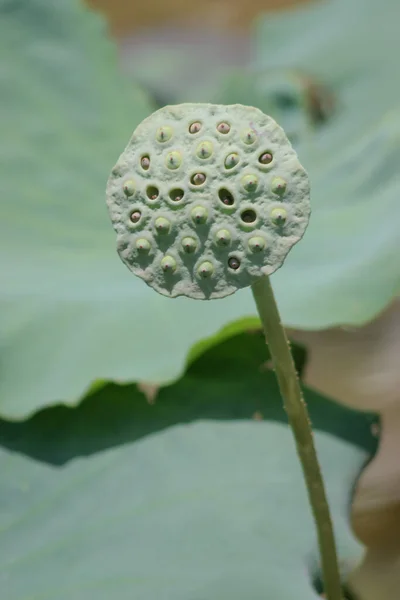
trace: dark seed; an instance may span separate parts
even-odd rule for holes
[[[150,160],[149,156],[143,156],[141,159],[141,166],[144,170],[148,170],[150,165]]]
[[[136,210],[131,213],[130,218],[133,223],[137,223],[140,220],[141,216],[141,212],[137,210]]]
[[[191,183],[194,185],[201,185],[206,181],[206,177],[205,174],[201,173],[195,173],[191,178]]]
[[[251,223],[255,221],[257,217],[255,210],[249,209],[247,210],[246,210],[241,214],[241,218],[243,222],[247,223]]]
[[[189,127],[189,132],[192,134],[199,132],[201,129],[201,123],[199,122],[193,122]]]
[[[228,123],[222,122],[218,124],[217,129],[220,133],[225,134],[229,133],[230,129],[230,125]]]
[[[270,152],[266,152],[262,154],[261,154],[259,158],[259,162],[262,164],[269,164],[272,162],[273,158],[272,154]]]
[[[240,261],[235,257],[231,257],[228,261],[228,264],[231,269],[235,270],[239,269],[240,265]]]

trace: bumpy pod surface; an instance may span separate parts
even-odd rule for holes
[[[290,249],[304,234],[310,215],[309,180],[282,128],[271,118],[255,108],[242,105],[187,104],[160,108],[137,127],[109,177],[107,188],[107,203],[117,238],[118,253],[128,268],[161,294],[172,297],[183,296],[199,299],[221,298],[251,284],[261,275],[269,275],[281,266]]]

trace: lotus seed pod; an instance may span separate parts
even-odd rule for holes
[[[285,180],[280,177],[275,177],[272,179],[271,186],[271,191],[275,194],[279,196],[283,196],[285,194],[287,185]]]
[[[169,153],[168,153],[166,157],[166,164],[167,168],[171,170],[175,170],[179,168],[181,166],[182,160],[181,154],[177,151],[173,151]]]
[[[258,277],[271,274],[281,266],[292,246],[301,239],[308,223],[310,211],[308,178],[284,132],[275,121],[255,108],[241,105],[183,104],[175,106],[167,106],[155,112],[139,124],[112,171],[107,184],[107,205],[117,237],[117,247],[121,258],[128,268],[158,292],[170,297],[183,296],[200,299],[222,298],[252,284]]]
[[[157,129],[156,136],[157,141],[162,143],[166,142],[170,140],[173,134],[173,130],[171,126],[162,126]]]
[[[198,146],[196,150],[196,154],[198,158],[205,159],[209,158],[213,153],[213,147],[212,143],[207,141],[202,141]]]
[[[226,246],[230,244],[231,240],[231,236],[230,232],[226,229],[221,229],[217,231],[215,235],[215,242],[221,246]]]
[[[136,241],[136,247],[139,253],[145,254],[149,252],[151,248],[151,245],[149,241],[145,238],[138,238]]]
[[[161,267],[164,272],[168,272],[172,273],[176,271],[177,265],[176,260],[171,256],[166,255],[161,261]]]

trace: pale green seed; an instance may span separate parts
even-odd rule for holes
[[[136,247],[138,251],[139,252],[144,254],[149,252],[151,248],[151,245],[149,241],[145,238],[140,238],[136,240]]]
[[[177,265],[176,260],[171,256],[167,255],[166,254],[161,261],[161,267],[164,272],[168,272],[172,273],[176,271]]]
[[[255,237],[251,237],[248,241],[248,246],[250,251],[254,253],[261,252],[266,246],[266,242],[264,238],[260,236],[253,236]]]
[[[256,175],[248,174],[249,175],[244,175],[241,180],[242,187],[243,187],[245,191],[250,192],[255,192],[258,186],[258,178]]]
[[[135,181],[132,179],[128,179],[130,180],[126,180],[123,185],[123,190],[126,196],[131,196],[134,194],[135,190]]]
[[[209,261],[204,261],[198,266],[197,271],[198,275],[202,278],[208,278],[212,276],[214,272],[214,268],[213,264]]]
[[[192,253],[196,251],[197,247],[197,241],[192,237],[186,237],[184,238],[183,238],[181,243],[182,243],[183,250],[187,253]]]
[[[193,221],[197,224],[202,224],[206,222],[208,217],[208,212],[206,208],[202,206],[197,206],[192,209],[191,213],[191,217]]]
[[[226,158],[224,164],[226,169],[231,169],[235,167],[239,162],[240,159],[238,154],[236,153],[230,153]]]
[[[197,157],[202,159],[206,159],[210,157],[212,155],[213,151],[213,147],[212,143],[207,141],[203,141],[197,146],[196,153]]]
[[[177,151],[173,151],[169,153],[168,153],[166,157],[166,165],[168,169],[175,170],[179,168],[181,166],[182,160],[181,154]]]
[[[171,228],[171,224],[169,220],[164,217],[158,217],[155,221],[155,227],[159,234],[168,234]]]
[[[280,196],[284,195],[286,191],[287,183],[283,178],[279,177],[274,177],[271,183],[271,191],[275,194]]]
[[[254,144],[257,140],[257,135],[255,131],[253,129],[249,128],[250,129],[245,129],[241,134],[241,139],[246,145],[250,145]]]
[[[157,141],[163,143],[171,139],[172,135],[173,135],[173,131],[172,127],[168,126],[162,126],[157,129],[156,136]]]
[[[231,241],[231,236],[230,232],[226,229],[221,229],[216,232],[215,236],[215,240],[218,245],[225,246],[229,245]]]
[[[287,218],[287,212],[284,208],[280,208],[279,207],[272,209],[270,213],[270,217],[272,221],[275,225],[282,225],[286,222]]]

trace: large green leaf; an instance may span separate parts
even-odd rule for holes
[[[0,422],[1,511],[0,518],[1,587],[8,600],[93,600],[131,600],[170,600],[207,598],[260,600],[269,597],[304,600],[318,597],[312,588],[313,577],[318,574],[316,540],[303,480],[272,371],[260,370],[260,356],[265,345],[260,335],[238,336],[208,351],[195,361],[184,378],[161,391],[155,405],[149,405],[134,386],[108,385],[74,409],[61,406],[45,410],[23,423]],[[329,492],[343,571],[361,558],[362,549],[350,532],[347,515],[351,488],[368,454],[374,449],[369,417],[343,408],[312,393],[307,393],[312,418],[318,430],[315,437]],[[264,421],[251,419],[255,411]]]
[[[102,21],[73,0],[61,0],[55,4],[41,0],[13,2],[0,0],[0,49],[6,58],[0,72],[2,100],[0,182],[3,212],[0,227],[0,330],[1,344],[0,413],[16,420],[59,400],[73,405],[96,379],[125,381],[144,380],[159,382],[171,381],[183,371],[191,346],[211,336],[211,344],[218,339],[218,331],[233,320],[243,318],[233,329],[243,328],[256,313],[250,293],[245,290],[214,303],[161,298],[128,272],[116,255],[114,235],[105,209],[104,192],[107,176],[135,126],[152,109],[140,91],[132,89],[119,73]],[[340,16],[325,22],[324,12],[301,12],[271,21],[268,39],[281,32],[270,53],[282,67],[304,56],[304,65],[322,44],[331,71],[333,53],[325,40],[342,39],[342,31],[347,31],[348,38],[367,41],[385,35],[384,44],[371,43],[378,58],[361,62],[362,51],[356,50],[360,62],[352,70],[346,53],[341,50],[332,77],[350,82],[339,101],[354,107],[342,127],[332,124],[329,135],[310,145],[310,154],[300,151],[312,173],[314,208],[310,234],[293,251],[283,270],[272,277],[286,324],[299,327],[319,327],[341,322],[360,322],[369,317],[395,291],[393,251],[399,206],[392,203],[398,188],[392,172],[398,161],[397,119],[382,125],[373,136],[350,144],[343,131],[358,139],[366,114],[360,97],[361,91],[370,111],[369,128],[376,118],[370,102],[396,102],[397,81],[390,66],[382,67],[383,46],[393,53],[399,38],[393,39],[394,7],[383,34],[383,20],[355,19],[355,9],[348,9],[349,25]],[[309,158],[313,152],[316,164],[329,165],[329,178],[313,167]],[[348,200],[359,197],[358,182],[363,179],[365,206]],[[359,164],[359,154],[368,154],[368,161]],[[379,203],[371,190],[379,188]],[[286,22],[290,36],[283,33]],[[330,4],[343,7],[341,0]],[[371,154],[380,158],[371,163]]]
[[[396,0],[384,0],[379,5],[373,0],[328,0],[303,7],[281,15],[267,15],[258,21],[255,40],[255,57],[252,70],[228,76],[213,97],[217,101],[253,104],[279,120],[288,133],[293,133],[293,141],[300,158],[310,174],[312,185],[313,212],[305,239],[288,258],[283,269],[273,279],[284,318],[304,329],[348,323],[360,324],[369,320],[382,310],[400,290],[400,263],[399,259],[400,187],[400,79],[393,76],[400,50],[398,30],[400,3]],[[318,83],[322,81],[333,98],[334,112],[324,125],[314,126],[308,121],[302,97],[301,78],[305,75]],[[303,96],[308,84],[303,82]]]

